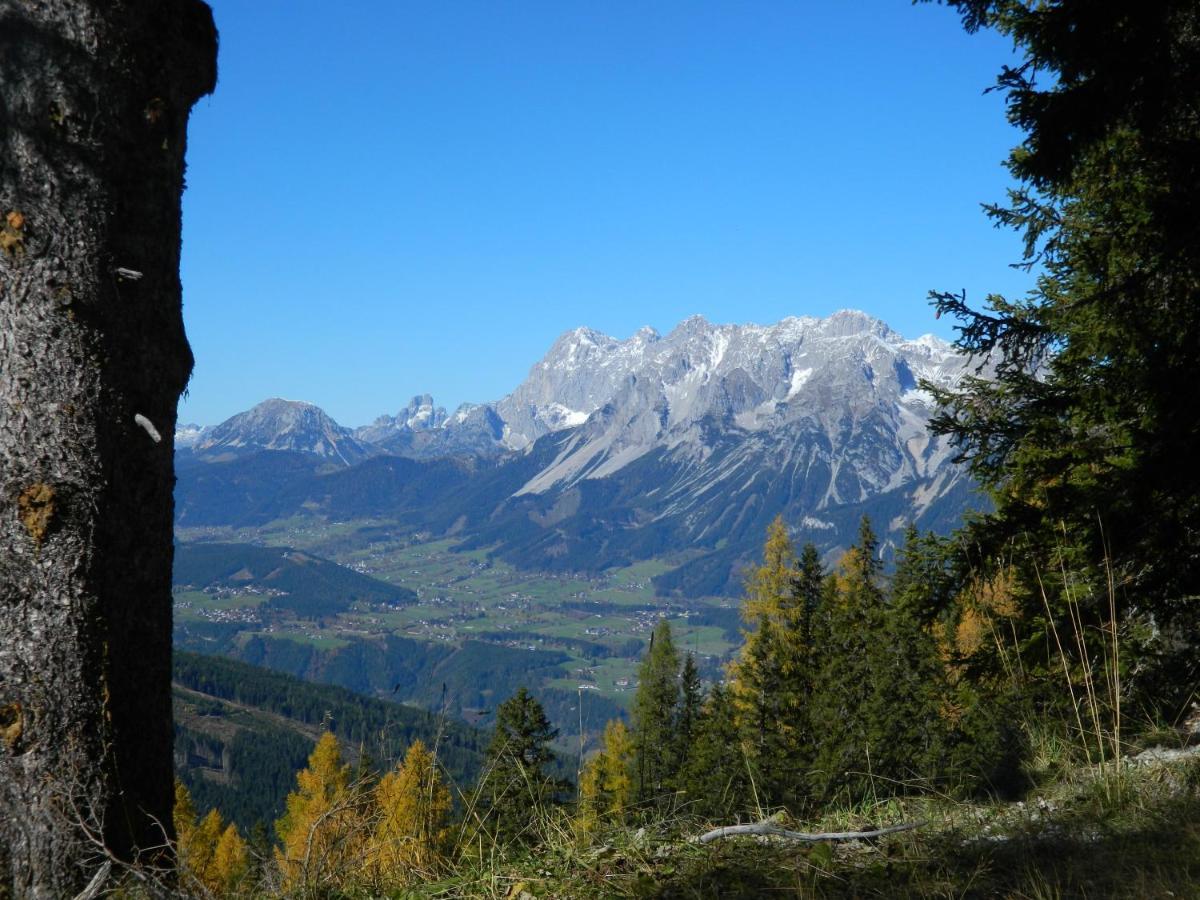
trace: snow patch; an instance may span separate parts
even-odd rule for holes
[[[813,368],[797,369],[792,372],[789,388],[786,399],[790,399],[800,392],[800,391],[809,379],[813,371]]]
[[[915,339],[910,343],[939,352],[951,352],[953,347],[950,343],[936,336],[931,333],[927,333]]]
[[[714,370],[718,367],[730,345],[730,339],[728,335],[718,332],[714,338],[711,350],[711,366]]]
[[[900,397],[901,401],[905,403],[917,403],[925,406],[929,406],[933,405],[934,401],[933,395],[927,390],[920,388],[913,388],[902,393]]]
[[[551,431],[555,431],[580,425],[587,420],[589,413],[572,409],[558,402],[551,402],[537,411],[537,418],[545,424]]]
[[[203,436],[206,429],[194,424],[185,424],[177,428],[175,432],[174,442],[177,447],[193,447]]]

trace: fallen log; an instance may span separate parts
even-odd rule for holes
[[[693,838],[694,843],[707,843],[730,836],[745,835],[773,836],[798,841],[813,842],[861,839],[872,838],[919,828],[928,823],[924,821],[905,823],[874,830],[859,831],[811,833],[792,831],[781,827],[769,821],[719,827]]]

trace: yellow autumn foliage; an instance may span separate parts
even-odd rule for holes
[[[754,625],[764,615],[774,621],[784,621],[789,605],[794,602],[794,581],[798,562],[794,546],[782,517],[778,515],[768,527],[763,556],[763,564],[753,569],[747,578],[742,609],[743,620]]]
[[[308,766],[297,774],[297,789],[287,796],[285,813],[276,823],[276,831],[283,848],[276,848],[275,855],[285,889],[300,887],[325,889],[346,884],[361,867],[364,837],[363,798],[350,784],[350,766],[343,762],[339,743],[331,733],[327,732],[321,736],[308,760]]]
[[[214,881],[223,887],[220,892],[228,893],[233,892],[249,873],[250,863],[248,847],[235,826],[231,822],[222,833],[216,845],[212,865]]]
[[[773,726],[781,733],[785,745],[795,750],[796,731],[792,723],[798,720],[798,705],[802,699],[798,690],[782,691],[783,682],[794,685],[796,677],[802,677],[811,665],[811,649],[807,643],[810,611],[798,593],[800,562],[782,516],[777,516],[768,527],[761,565],[754,568],[747,577],[741,611],[743,620],[754,626],[754,630],[744,632],[745,640],[738,654],[727,666],[729,692],[739,729],[754,731],[766,705],[775,706]],[[764,696],[764,686],[772,682],[780,689],[771,697]]]
[[[1016,596],[1016,577],[1012,568],[1007,566],[998,570],[987,579],[976,584],[974,593],[980,606],[1003,618],[1020,618],[1020,611]]]
[[[963,656],[969,657],[975,654],[983,645],[989,633],[988,622],[984,615],[974,607],[968,607],[963,610],[955,632],[955,642],[958,652]]]
[[[944,633],[940,636],[944,657],[956,656],[960,658],[970,657],[1001,640],[1011,627],[1011,621],[1022,617],[1015,591],[1015,575],[1010,567],[1004,567],[984,578],[976,579],[958,596],[959,617],[951,635]]]
[[[447,820],[451,805],[450,793],[440,779],[434,754],[418,739],[409,748],[403,762],[381,780],[375,790],[376,817],[366,855],[369,874],[376,884],[395,885],[431,873],[438,867],[448,837]]]
[[[632,774],[634,751],[634,738],[622,720],[610,720],[605,727],[603,750],[588,761],[583,770],[580,783],[581,805],[579,824],[582,831],[591,832],[603,820],[620,821],[634,796],[634,784]]]
[[[175,787],[175,802],[173,817],[178,839],[178,863],[183,875],[200,883],[210,893],[220,896],[234,893],[249,872],[249,855],[247,846],[233,823],[226,825],[217,810],[212,810],[198,822],[193,802],[185,786],[177,779]]]

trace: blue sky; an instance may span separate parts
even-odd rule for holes
[[[761,322],[852,307],[880,316],[905,335],[952,332],[927,306],[928,289],[967,289],[969,297],[1024,291],[1029,279],[1008,267],[1021,253],[1017,236],[992,228],[979,203],[1002,199],[1009,180],[1000,163],[1020,136],[1005,122],[1002,96],[984,93],[1012,48],[995,34],[966,35],[951,9],[899,0],[844,2],[561,0],[318,3],[313,0],[210,0],[221,35],[219,88],[195,108],[190,129],[183,255],[185,317],[197,364],[180,419],[211,425],[271,395],[316,402],[345,425],[360,425],[426,391],[441,405],[496,399],[514,388],[560,332],[584,324],[623,338],[647,323],[665,332],[691,313],[719,322]]]

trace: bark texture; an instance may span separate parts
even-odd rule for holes
[[[169,839],[173,790],[170,686],[173,438],[177,402],[193,362],[182,325],[179,262],[186,126],[191,106],[216,85],[216,34],[209,7],[198,0],[0,0],[0,897],[69,897],[91,881],[107,860],[148,859]]]

